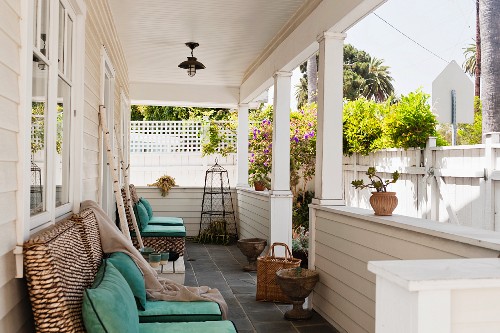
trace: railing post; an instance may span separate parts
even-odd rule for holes
[[[496,202],[500,197],[495,194],[500,192],[499,185],[492,180],[491,176],[496,167],[496,156],[493,145],[500,142],[500,132],[491,132],[484,134],[485,140],[485,205],[484,209],[485,213],[485,220],[484,229],[497,231],[500,230],[500,217],[496,216],[495,212],[500,210],[500,204]]]
[[[427,141],[426,146],[424,153],[424,158],[425,174],[423,178],[424,182],[426,180],[427,193],[426,197],[426,211],[423,215],[424,218],[431,219],[438,222],[439,214],[439,195],[437,186],[436,181],[433,174],[435,165],[434,166],[433,150],[436,146],[436,137],[429,137]]]

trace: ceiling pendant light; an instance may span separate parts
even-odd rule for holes
[[[181,63],[177,66],[183,69],[187,69],[187,74],[191,77],[195,76],[196,72],[196,70],[201,69],[205,69],[205,67],[201,62],[197,61],[197,58],[193,56],[193,51],[197,46],[198,48],[199,44],[194,42],[188,42],[184,44],[189,47],[191,50],[191,57],[187,57],[188,60]]]

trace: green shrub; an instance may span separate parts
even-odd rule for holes
[[[437,136],[436,127],[438,123],[434,114],[432,112],[428,100],[430,96],[419,90],[412,92],[405,96],[402,96],[399,102],[391,106],[388,113],[383,122],[383,130],[385,138],[387,141],[388,147],[405,148],[405,149],[418,147],[425,148],[427,139],[431,136]]]
[[[467,145],[482,144],[482,107],[480,99],[476,95],[474,102],[474,122],[471,124],[458,124],[457,143],[461,145]]]
[[[380,140],[383,132],[382,127],[382,117],[384,110],[385,104],[380,104],[364,98],[359,99],[345,103],[343,113],[343,151],[345,155],[351,155],[354,153],[359,153],[365,155],[380,148]]]

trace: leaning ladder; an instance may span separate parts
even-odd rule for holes
[[[119,185],[119,181],[117,167],[115,164],[115,156],[114,156],[111,148],[110,135],[107,124],[106,115],[106,108],[101,104],[99,108],[99,113],[100,125],[104,134],[103,138],[105,142],[107,151],[107,164],[110,168],[113,180],[113,189],[117,206],[120,223],[120,229],[127,239],[131,242],[131,238],[126,217],[123,201],[120,190]]]

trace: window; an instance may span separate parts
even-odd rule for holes
[[[75,37],[76,33],[75,24],[77,17],[74,10],[67,0],[33,0],[33,37],[31,111],[31,157],[30,211],[31,221],[30,229],[36,228],[59,217],[71,212],[73,196],[71,192],[72,184],[78,180],[72,177],[75,167],[74,141],[77,137],[74,123],[75,109],[75,82],[73,73],[75,72]],[[75,4],[80,1],[71,1]]]

